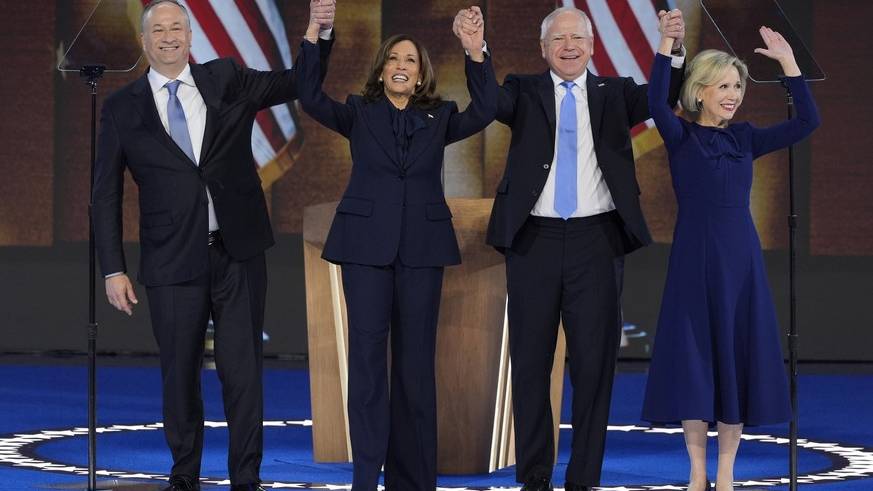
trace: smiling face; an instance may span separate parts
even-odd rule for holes
[[[385,94],[396,104],[397,100],[407,100],[414,94],[417,84],[420,80],[420,58],[419,53],[413,42],[406,40],[395,43],[389,50],[381,72],[381,76],[384,86]]]
[[[173,79],[182,71],[188,62],[192,36],[186,15],[179,7],[171,3],[165,3],[156,6],[149,12],[143,23],[143,31],[141,38],[144,52],[152,68],[166,77]]]
[[[698,92],[698,99],[702,101],[700,112],[699,123],[706,126],[723,126],[732,119],[742,102],[743,94],[743,84],[739,73],[736,67],[730,65],[725,71],[722,77],[713,84],[706,86]]]
[[[585,70],[593,52],[593,38],[584,19],[577,12],[567,11],[557,15],[541,41],[542,56],[547,62],[551,70],[561,78],[568,81],[574,80],[580,76]]]

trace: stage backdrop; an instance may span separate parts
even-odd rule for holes
[[[89,179],[88,145],[89,95],[79,77],[59,74],[54,67],[96,4],[95,0],[1,0],[0,38],[8,48],[0,53],[0,167],[0,323],[3,334],[0,351],[83,350],[87,309],[87,210]],[[814,360],[873,360],[873,311],[868,306],[873,260],[873,201],[868,197],[873,175],[868,149],[873,119],[857,81],[873,79],[873,66],[868,62],[873,33],[865,21],[873,16],[873,3],[863,0],[781,0],[784,9],[829,77],[813,87],[822,115],[823,126],[796,150],[799,219],[798,305],[802,358]],[[303,207],[339,199],[350,171],[349,147],[343,138],[315,124],[292,103],[262,112],[253,135],[253,154],[266,190],[279,245],[269,252],[270,278],[267,319],[267,353],[305,356],[305,306],[300,233]],[[422,39],[436,68],[440,94],[464,106],[468,101],[463,73],[463,51],[451,32],[452,16],[469,3],[455,0],[339,0],[336,40],[325,88],[336,99],[360,91],[379,43],[390,35],[403,31]],[[234,56],[242,63],[262,69],[291,66],[308,19],[308,0],[188,0],[196,33],[192,56],[198,63],[219,56]],[[633,130],[644,210],[657,244],[628,257],[624,311],[631,343],[622,353],[626,358],[649,356],[676,212],[665,153],[656,131],[646,123]],[[656,36],[654,11],[665,6],[681,6],[688,22],[690,55],[704,48],[724,48],[722,40],[696,0],[562,0],[589,12],[595,25],[595,51],[591,69],[597,73],[632,76],[642,83],[647,76]],[[537,73],[545,70],[538,43],[540,21],[556,4],[555,0],[487,0],[478,2],[486,13],[487,37],[499,79],[510,73]],[[752,203],[783,325],[787,325],[787,151],[766,156],[756,163]],[[445,164],[446,194],[453,197],[491,197],[502,173],[509,140],[508,128],[494,122],[485,132],[448,148]],[[132,319],[109,310],[98,282],[101,351],[155,353],[146,306],[141,303]],[[765,126],[785,118],[784,95],[780,87],[751,85],[737,118]],[[136,45],[140,0],[109,0],[126,12],[113,25],[110,46]],[[138,217],[136,188],[128,177],[125,189],[124,229],[132,266],[136,264]],[[144,64],[128,75],[106,76],[99,85],[100,99],[144,73]],[[757,36],[755,19],[748,19],[749,36]]]

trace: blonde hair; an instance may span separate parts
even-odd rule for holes
[[[680,95],[680,102],[685,112],[695,119],[699,117],[700,108],[698,104],[698,96],[701,90],[718,82],[724,75],[727,70],[732,66],[736,68],[739,74],[743,96],[746,90],[748,71],[746,64],[738,58],[724,51],[709,49],[701,52],[693,58],[686,68],[685,78]]]

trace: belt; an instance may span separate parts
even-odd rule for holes
[[[596,224],[617,221],[621,218],[616,210],[611,211],[589,216],[570,218],[566,220],[562,218],[544,217],[533,215],[528,216],[528,220],[536,225],[553,228],[571,228],[584,227]]]
[[[216,230],[214,231],[210,231],[208,234],[208,246],[211,246],[222,243],[222,238],[220,232],[221,231]]]

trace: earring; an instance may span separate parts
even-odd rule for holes
[[[418,80],[416,84],[416,86],[421,86],[422,84],[421,80]]]
[[[699,98],[696,102],[696,104],[698,111],[702,108],[702,100],[700,99]]]
[[[379,83],[383,83],[383,79],[382,76],[379,76],[378,81]]]

